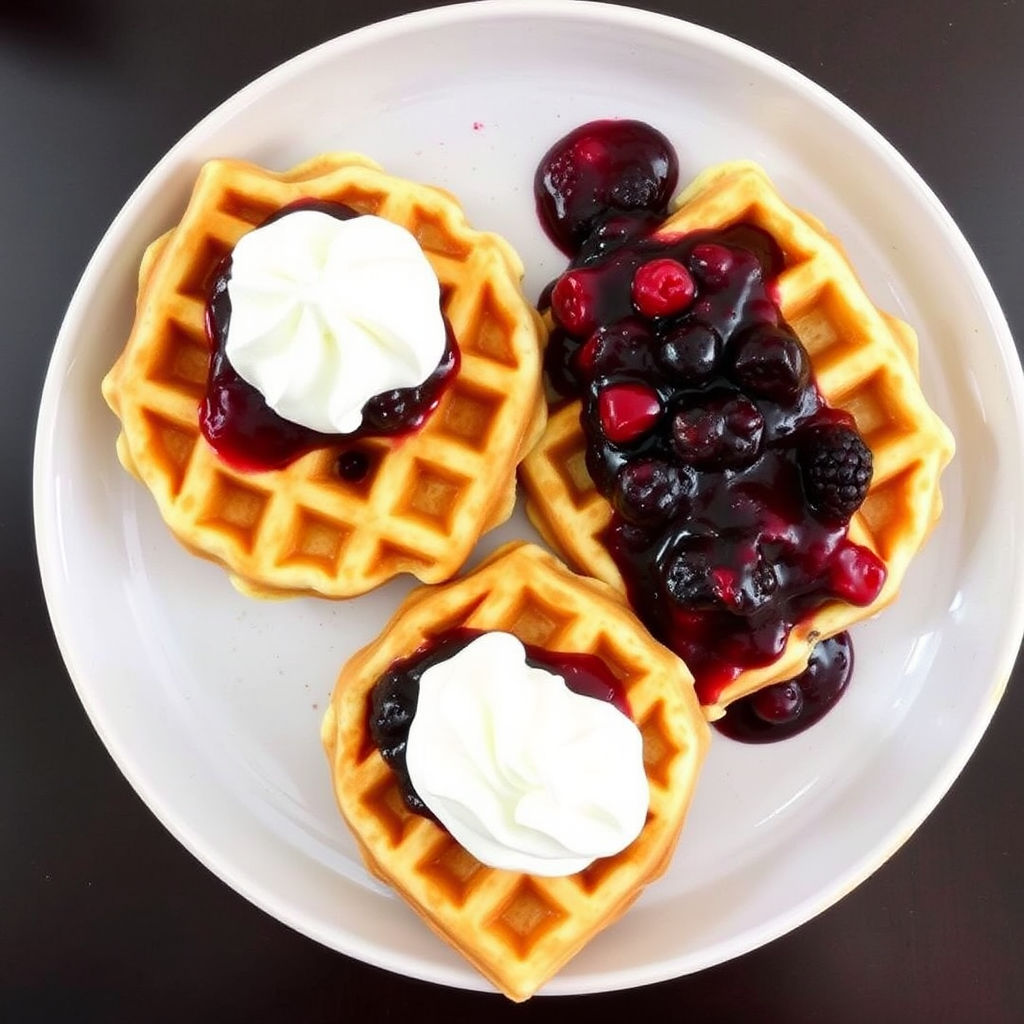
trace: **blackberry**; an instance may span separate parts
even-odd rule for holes
[[[848,521],[864,501],[871,482],[873,467],[872,453],[855,428],[842,424],[833,424],[815,429],[804,439],[798,454],[805,496],[809,507],[821,519],[832,522]]]

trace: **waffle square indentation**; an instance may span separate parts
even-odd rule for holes
[[[503,935],[508,945],[517,951],[520,956],[526,956],[545,935],[560,924],[567,916],[566,911],[537,888],[529,878],[524,878],[511,894],[491,923],[492,928]]]
[[[916,425],[908,414],[908,406],[900,400],[898,382],[892,379],[885,369],[880,369],[863,383],[855,392],[847,397],[843,404],[856,420],[858,429],[868,445],[876,452],[880,452],[886,445],[894,443],[901,435],[915,433]]]
[[[314,566],[328,574],[332,574],[338,562],[340,554],[351,532],[350,528],[331,521],[310,511],[300,509],[296,515],[293,533],[295,542],[282,560],[282,564],[292,564],[299,563]]]
[[[254,195],[226,189],[220,203],[221,209],[230,216],[255,226],[263,224],[270,216],[278,211],[278,204],[262,200]]]
[[[636,674],[638,667],[635,662],[626,657],[606,634],[600,634],[595,638],[592,653],[603,662],[608,671],[619,681],[627,679],[632,675]]]
[[[353,209],[360,215],[378,215],[386,200],[386,196],[380,192],[367,189],[359,189],[351,187],[345,191],[343,196],[339,197],[339,201]]]
[[[176,290],[182,295],[192,298],[205,304],[208,300],[209,294],[217,269],[225,258],[230,254],[232,246],[222,239],[208,235],[195,241],[192,257],[187,263],[187,268]]]
[[[840,343],[845,333],[842,320],[836,317],[824,293],[817,296],[811,296],[803,309],[788,315],[788,322],[800,339],[820,373],[822,367],[821,356],[830,348]]]
[[[412,477],[414,481],[406,498],[400,505],[400,514],[418,520],[441,534],[450,534],[453,520],[461,494],[468,488],[469,480],[465,477],[424,461],[417,461]]]
[[[214,478],[206,503],[206,511],[199,517],[205,525],[215,524],[226,533],[230,533],[244,550],[252,551],[256,536],[271,498],[270,494],[260,489],[242,484],[229,476],[217,473]]]
[[[194,428],[180,425],[150,412],[147,416],[150,447],[160,462],[163,470],[169,480],[171,497],[176,497],[181,491],[198,436]]]
[[[462,261],[469,257],[470,248],[465,242],[454,237],[450,232],[442,219],[425,211],[417,210],[407,225],[407,229],[415,236],[422,249],[427,252],[450,257]]]
[[[499,418],[504,399],[501,395],[472,388],[457,379],[450,389],[442,408],[438,412],[439,432],[453,435],[461,444],[479,452],[485,452],[489,449],[492,430]]]
[[[916,500],[913,476],[918,467],[916,463],[881,483],[873,483],[870,492],[858,512],[858,518],[871,535],[872,545],[883,560],[888,560],[903,542],[903,525],[909,504]]]
[[[186,325],[171,319],[165,329],[166,341],[158,348],[159,362],[152,367],[153,380],[189,394],[199,403],[205,394],[210,361],[209,348],[205,334],[199,335]]]
[[[378,574],[382,579],[405,572],[417,574],[426,572],[433,564],[433,559],[409,547],[391,540],[381,539],[373,550],[370,563],[379,569]]]
[[[459,333],[459,343],[464,352],[478,354],[488,359],[513,369],[518,366],[519,361],[512,345],[512,339],[515,333],[516,323],[510,319],[508,314],[496,300],[490,288],[484,288],[481,293],[477,306],[467,314],[465,326]]]
[[[596,860],[574,877],[585,893],[592,894],[602,889],[617,869],[622,867],[622,859],[615,857],[603,857]]]
[[[465,903],[476,879],[489,873],[480,862],[449,836],[445,835],[441,842],[418,864],[418,869],[444,891],[449,902],[460,907]]]
[[[377,824],[386,832],[388,841],[392,847],[399,847],[417,816],[406,807],[395,778],[390,769],[385,769],[384,775],[378,783],[368,789],[362,796],[361,801]]]
[[[525,643],[547,648],[553,648],[558,634],[566,627],[568,617],[565,611],[554,608],[532,591],[526,590],[520,597],[517,605],[509,610],[507,630],[520,638]]]
[[[638,725],[643,739],[643,758],[648,779],[663,789],[669,785],[669,773],[673,762],[681,751],[665,738],[671,734],[669,725],[665,720],[664,703],[659,700],[650,709]]]

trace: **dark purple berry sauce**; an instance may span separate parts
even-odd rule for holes
[[[553,242],[567,255],[575,255],[591,238],[624,226],[635,231],[638,221],[650,230],[657,226],[653,214],[667,207],[678,181],[678,160],[669,140],[649,126],[632,120],[598,122],[584,125],[565,136],[542,160],[535,175],[535,194],[539,219]],[[609,224],[621,215],[621,224]]]
[[[726,716],[713,723],[718,731],[732,739],[750,743],[764,743],[785,739],[807,728],[819,720],[834,704],[845,691],[852,673],[854,658],[852,644],[848,633],[844,632],[818,643],[812,651],[806,670],[794,679],[772,685],[730,704]]]
[[[694,673],[700,701],[709,705],[746,669],[768,665],[780,655],[793,626],[830,598],[870,605],[885,582],[885,567],[875,554],[847,539],[849,519],[867,494],[872,458],[848,413],[828,407],[814,381],[808,353],[779,312],[776,281],[787,260],[774,239],[752,223],[665,237],[651,233],[664,221],[675,177],[676,157],[662,135],[637,121],[598,121],[574,130],[547,153],[534,179],[537,205],[547,233],[573,256],[569,268],[541,297],[555,321],[545,360],[549,383],[565,399],[580,398],[588,472],[614,512],[604,539],[626,583],[628,598],[652,633],[682,657]]]
[[[416,793],[410,779],[406,763],[406,750],[409,732],[416,711],[422,674],[429,668],[454,656],[472,641],[483,634],[481,630],[457,628],[430,640],[411,655],[392,664],[374,685],[370,695],[368,714],[370,736],[386,762],[395,773],[406,805],[411,811],[434,819],[433,815]],[[562,676],[569,689],[578,694],[609,702],[629,717],[630,712],[623,687],[601,659],[593,655],[556,652],[525,643],[527,664]]]
[[[206,314],[207,332],[212,348],[206,394],[200,406],[199,423],[204,437],[221,459],[238,469],[255,472],[279,469],[314,449],[337,448],[340,457],[336,468],[341,479],[355,483],[369,471],[372,459],[357,446],[361,439],[384,436],[396,438],[416,432],[439,402],[444,391],[459,369],[459,350],[446,317],[447,345],[439,365],[425,382],[416,387],[392,390],[372,397],[363,407],[363,425],[349,434],[324,434],[284,419],[267,405],[261,393],[237,374],[224,353],[231,312],[227,287],[231,272],[230,255],[215,270],[210,286]],[[316,210],[344,220],[360,215],[347,205],[317,200],[300,200],[271,215],[261,227],[298,210]]]

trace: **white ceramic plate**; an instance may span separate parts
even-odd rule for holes
[[[957,436],[959,453],[944,479],[945,517],[911,571],[898,605],[855,632],[858,664],[852,688],[831,715],[799,738],[761,748],[716,741],[677,855],[665,879],[648,890],[630,913],[586,948],[545,991],[575,993],[628,987],[698,970],[755,948],[812,917],[859,883],[904,841],[943,795],[978,742],[1006,683],[1024,626],[1015,584],[1024,574],[1017,521],[1022,492],[1022,377],[1007,326],[974,256],[936,198],[891,147],[839,102],[788,68],[728,38],[664,17],[599,4],[508,1],[410,15],[328,42],[261,78],[207,117],[160,161],[115,219],[83,276],[57,341],[40,411],[35,472],[36,521],[43,580],[60,646],[92,722],[126,776],[167,827],[219,876],[266,911],[330,947],[401,973],[468,988],[487,987],[396,898],[366,875],[334,804],[317,730],[336,673],[349,652],[373,636],[408,586],[400,582],[346,605],[308,599],[262,604],[239,597],[219,570],[184,553],[166,532],[147,493],[119,468],[113,447],[117,428],[98,387],[129,331],[137,265],[145,244],[177,220],[204,159],[231,154],[281,169],[330,148],[363,150],[399,175],[440,184],[461,197],[474,224],[505,233],[523,255],[533,296],[564,263],[536,226],[530,187],[536,162],[550,144],[573,126],[596,117],[634,117],[652,122],[678,145],[684,179],[716,161],[747,156],[763,163],[787,199],[818,214],[844,241],[873,298],[920,330],[923,388]],[[481,549],[515,536],[535,536],[519,514]]]

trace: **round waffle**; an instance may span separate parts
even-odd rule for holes
[[[767,685],[796,676],[804,669],[814,644],[878,612],[896,597],[908,566],[939,517],[942,505],[938,478],[955,451],[951,433],[927,404],[918,380],[917,338],[910,326],[878,310],[867,297],[841,247],[817,220],[785,204],[760,166],[743,160],[705,170],[674,202],[674,211],[657,232],[667,237],[699,229],[721,229],[738,222],[753,223],[773,236],[785,256],[785,266],[777,281],[780,310],[809,353],[817,384],[828,404],[850,412],[873,455],[874,471],[868,497],[849,525],[850,539],[871,549],[885,563],[887,579],[878,597],[866,608],[831,599],[793,627],[782,655],[768,666],[744,671],[703,709],[710,720],[720,717],[728,704]],[[585,467],[586,442],[580,424],[580,403],[574,400],[553,414],[541,439],[520,468],[529,516],[549,544],[573,565],[624,593],[624,580],[601,538],[612,519],[612,507],[598,492]]]
[[[428,583],[446,580],[458,570],[483,532],[507,519],[515,502],[515,466],[543,428],[545,413],[541,383],[540,351],[545,329],[521,292],[522,263],[502,237],[470,228],[457,201],[445,192],[388,175],[365,156],[343,153],[323,155],[279,174],[236,160],[214,160],[204,165],[180,224],[150,245],[141,263],[136,319],[127,346],[103,382],[103,396],[122,423],[116,447],[122,464],[150,489],[170,530],[190,551],[225,565],[239,590],[257,596],[309,593],[335,598],[358,595],[405,571]],[[220,459],[199,431],[199,408],[205,392],[211,348],[206,326],[208,291],[217,268],[241,237],[282,208],[301,199],[328,200],[399,223],[415,236],[441,282],[442,306],[462,355],[459,370],[425,425],[401,441],[367,438],[360,445],[373,451],[372,472],[357,482],[344,481],[335,470],[340,449],[329,445],[298,458],[282,469],[262,472],[238,471]]]
[[[377,640],[356,654],[342,670],[321,729],[339,807],[356,838],[369,871],[394,887],[433,929],[514,1001],[526,1000],[597,932],[620,916],[648,883],[664,872],[675,847],[710,736],[682,661],[654,641],[618,596],[602,582],[578,577],[537,546],[516,542],[502,548],[470,575],[441,587],[416,589],[406,600]],[[470,855],[439,825],[406,809],[396,778],[373,744],[368,725],[370,691],[394,661],[407,657],[433,638],[459,627],[510,632],[524,642],[555,652],[586,653],[600,657],[622,685],[634,719],[641,731],[650,798],[648,817],[639,837],[618,855],[597,860],[584,871],[566,877],[544,878],[486,867]]]

